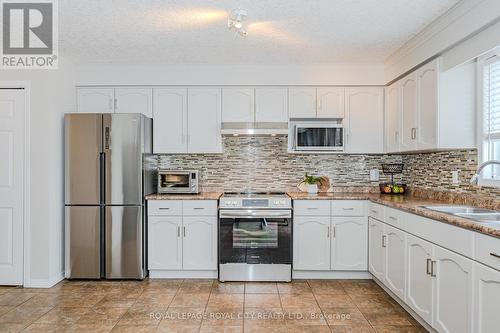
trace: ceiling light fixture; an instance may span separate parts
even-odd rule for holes
[[[247,37],[248,33],[244,27],[242,22],[246,19],[248,11],[244,9],[236,9],[234,10],[233,10],[228,18],[228,28],[229,30],[233,30],[242,37]]]

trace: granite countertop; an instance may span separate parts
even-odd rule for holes
[[[156,193],[145,196],[145,200],[218,200],[222,196],[223,192],[201,192],[197,194],[160,194]]]
[[[398,209],[445,223],[453,225],[495,237],[500,238],[500,223],[479,223],[466,218],[431,210],[421,207],[432,205],[456,205],[444,200],[423,199],[407,195],[387,195],[372,193],[348,193],[344,192],[320,193],[313,195],[306,193],[301,193],[289,192],[288,195],[294,200],[369,200],[375,203],[381,204],[389,207]],[[467,203],[462,204],[467,205]]]

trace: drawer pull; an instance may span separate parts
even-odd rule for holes
[[[315,207],[309,207],[306,209],[311,210],[316,210],[319,208]]]
[[[375,214],[378,214],[378,211],[373,209],[370,211]]]
[[[352,208],[343,208],[344,211],[351,211],[355,209],[351,207]]]
[[[389,219],[396,221],[397,219],[397,218],[393,216],[389,216]]]
[[[500,260],[500,254],[499,254],[492,252],[491,251],[490,255],[496,258],[499,258]]]
[[[203,210],[206,208],[198,207],[196,207],[192,209],[196,210]]]
[[[161,210],[168,210],[171,208],[163,207],[161,207],[157,209]]]
[[[431,275],[431,270],[430,266],[432,265],[432,260],[429,258],[427,258],[426,261],[426,271],[427,275]]]

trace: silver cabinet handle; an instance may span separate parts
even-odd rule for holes
[[[397,219],[397,218],[393,216],[389,216],[389,219],[396,221]]]
[[[157,209],[161,210],[168,210],[171,208],[165,207],[161,207]]]
[[[311,210],[316,210],[319,208],[315,207],[309,207],[306,209]]]
[[[186,235],[186,228],[187,227],[183,226],[183,236],[185,239]]]
[[[387,247],[386,242],[387,235],[382,235],[382,247],[385,248]]]
[[[118,110],[118,100],[116,97],[114,100],[115,106],[114,104],[115,110]]]
[[[427,275],[431,275],[431,270],[430,266],[432,265],[432,260],[429,258],[427,258],[426,261],[426,271]]]
[[[416,139],[417,135],[417,128],[412,128],[411,131],[411,137],[412,139]]]
[[[177,229],[177,235],[179,239],[180,236],[180,226],[178,226]]]
[[[334,225],[333,230],[333,236],[335,239],[336,235],[336,228]]]
[[[198,207],[196,207],[192,209],[196,210],[203,210],[206,208]]]
[[[378,212],[377,210],[372,209],[371,212],[375,214],[379,213]]]
[[[351,211],[355,209],[352,207],[348,208],[343,208],[344,211]]]
[[[500,258],[500,254],[499,254],[492,252],[491,251],[490,255],[496,258]]]
[[[431,261],[431,270],[430,274],[432,277],[436,277],[435,268],[436,261]]]
[[[330,236],[330,227],[327,227],[327,238],[331,237]]]

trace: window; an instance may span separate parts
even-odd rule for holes
[[[494,56],[486,59],[482,63],[482,91],[482,124],[480,152],[480,158],[481,162],[492,160],[500,160],[500,56]],[[500,167],[493,165],[485,168],[482,173],[481,178],[484,182],[496,183],[500,186]]]

